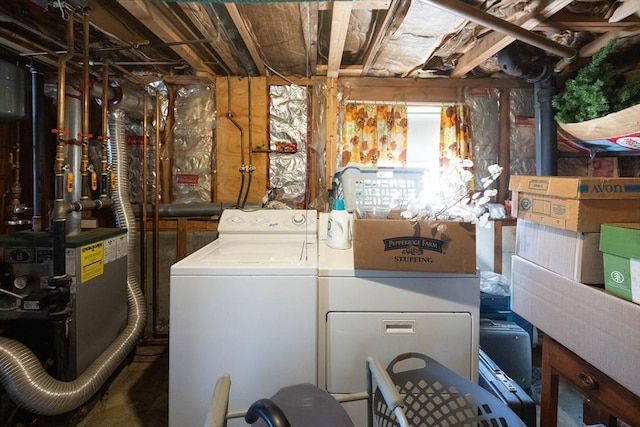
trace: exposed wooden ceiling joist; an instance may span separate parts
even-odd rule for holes
[[[451,77],[462,77],[471,70],[487,60],[514,41],[514,38],[494,31],[481,39],[468,51],[459,59],[456,67],[451,73]],[[561,10],[574,0],[551,0],[539,10],[519,20],[515,24],[526,30],[531,30],[541,21],[553,15]]]
[[[178,3],[184,13],[205,37],[212,40],[211,46],[221,59],[221,67],[229,69],[230,73],[238,75],[241,74],[239,65],[231,52],[229,45],[223,38],[223,36],[213,24],[209,15],[201,3],[188,2],[186,3]]]
[[[632,15],[638,15],[640,12],[640,0],[622,0],[610,18],[608,22],[618,22]]]
[[[260,54],[255,42],[251,36],[251,32],[244,21],[236,5],[232,3],[227,3],[225,6],[245,45],[251,56],[256,67],[261,75],[267,75],[267,71],[263,59]]]
[[[607,6],[592,6],[592,2],[569,0],[501,0],[497,2],[469,2],[465,0],[368,0],[309,2],[257,2],[210,4],[204,1],[146,0],[91,0],[90,7],[65,10],[77,20],[86,12],[91,22],[91,58],[97,64],[135,65],[135,74],[179,82],[202,80],[208,83],[215,80],[216,74],[235,75],[278,75],[283,78],[376,77],[412,79],[426,65],[435,76],[468,78],[500,72],[492,57],[516,38],[544,49],[556,57],[591,56],[596,47],[612,38],[624,40],[625,56],[620,59],[628,69],[639,63],[637,27],[640,23],[640,0],[620,0]],[[37,59],[47,71],[55,71],[57,55],[66,49],[64,14],[59,13],[57,2],[49,2],[49,10],[37,11],[14,7],[34,0],[12,0],[0,3],[0,52],[9,58],[25,58],[40,48],[45,60]],[[431,4],[440,4],[442,15],[428,10]],[[76,37],[81,37],[83,29],[75,28]],[[569,39],[565,32],[579,33]],[[457,24],[447,26],[448,18]],[[479,73],[471,73],[477,66]]]
[[[185,40],[185,35],[183,31],[176,27],[176,23],[172,13],[168,9],[167,4],[158,2],[147,2],[143,0],[116,0],[122,5],[132,14],[165,42],[169,43],[181,40]],[[203,61],[198,53],[188,44],[181,45],[177,44],[170,47],[183,58],[199,77],[208,82],[215,82],[215,76],[210,67]]]
[[[383,41],[390,26],[396,16],[402,2],[401,0],[392,0],[387,9],[382,23],[377,30],[369,47],[364,57],[362,69],[362,74],[365,75],[370,69],[375,59],[375,55]]]
[[[594,16],[577,16],[574,14],[570,15],[565,13],[560,12],[551,19],[538,23],[533,29],[536,31],[558,31],[569,30],[579,32],[607,33],[606,32],[621,30],[638,25],[640,20],[623,20],[615,22],[610,22],[600,17]]]
[[[380,10],[389,8],[392,0],[356,0],[350,2],[352,6],[351,10]],[[329,2],[325,1],[323,2],[318,2],[319,10],[331,10],[336,2]]]
[[[303,25],[304,38],[306,45],[306,50],[309,54],[307,59],[309,68],[311,71],[311,75],[317,68],[318,44],[317,28],[318,16],[318,4],[314,2],[309,2],[305,3],[301,3],[300,8],[303,19],[307,19],[307,25]]]
[[[336,79],[339,75],[342,58],[352,7],[352,2],[344,2],[340,1],[334,3],[332,11],[332,19],[330,35],[330,47],[328,59],[327,77]]]

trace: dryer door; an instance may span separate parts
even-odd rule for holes
[[[399,354],[407,352],[418,352],[429,356],[468,379],[471,377],[472,349],[472,316],[468,313],[435,312],[421,313],[379,312],[331,312],[327,314],[326,345],[326,382],[327,390],[332,393],[350,393],[366,390],[365,377],[365,361],[368,356],[374,356],[385,367]]]

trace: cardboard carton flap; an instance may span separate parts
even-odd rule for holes
[[[631,177],[627,178],[581,177],[532,176],[526,175],[511,175],[509,186],[510,191],[573,199],[619,199],[640,198],[640,178]]]
[[[603,252],[631,259],[640,259],[640,223],[613,223],[609,224],[602,224],[601,228],[600,249]]]

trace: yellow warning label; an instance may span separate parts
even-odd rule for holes
[[[102,241],[81,247],[81,282],[85,283],[90,280],[103,274],[104,272],[104,246]]]

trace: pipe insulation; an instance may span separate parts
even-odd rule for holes
[[[143,333],[146,320],[146,312],[145,303],[135,275],[136,268],[134,260],[136,226],[129,199],[125,137],[124,114],[118,111],[112,113],[110,125],[111,133],[112,155],[118,172],[114,194],[114,209],[118,225],[127,229],[128,261],[127,272],[128,322],[122,332],[88,368],[76,380],[65,382],[52,378],[45,370],[33,352],[20,342],[6,338],[0,337],[0,383],[14,402],[25,410],[42,415],[56,415],[70,411],[80,406],[93,396],[134,348]]]

